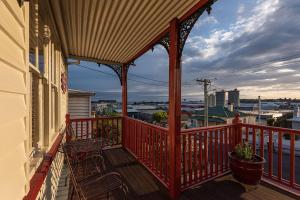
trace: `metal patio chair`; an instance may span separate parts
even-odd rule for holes
[[[84,168],[83,161],[78,158],[73,150],[67,144],[62,147],[69,170],[69,172],[72,184],[72,191],[70,197],[73,200],[74,190],[78,199],[98,199],[109,198],[111,192],[118,190],[122,192],[124,199],[126,199],[128,192],[128,188],[125,183],[123,177],[119,173],[115,172],[111,172],[107,173],[103,170],[105,167],[103,160],[103,157],[98,157],[102,159],[97,165],[93,165],[96,163],[91,161],[96,158],[91,158],[92,160],[85,158],[84,162],[89,160],[88,173]]]

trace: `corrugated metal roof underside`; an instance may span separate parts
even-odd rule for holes
[[[111,61],[121,63],[126,63],[158,35],[167,28],[170,21],[175,17],[181,18],[188,10],[196,4],[200,0],[49,0],[52,8],[62,41],[67,47],[68,54],[70,55],[100,60]]]

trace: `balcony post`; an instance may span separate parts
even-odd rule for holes
[[[177,17],[170,22],[170,39],[169,62],[169,106],[168,125],[169,129],[170,161],[170,174],[170,181],[169,190],[171,198],[174,199],[178,198],[180,193],[181,171],[181,153],[180,142],[181,120],[181,61],[179,51],[179,22]]]
[[[242,121],[240,119],[240,114],[238,113],[236,113],[235,117],[232,122],[235,126],[234,127],[234,145],[236,145],[240,143],[242,143],[242,130],[241,123]]]
[[[124,148],[125,146],[125,133],[126,135],[125,126],[125,118],[128,115],[127,110],[127,67],[124,63],[122,66],[122,144]]]

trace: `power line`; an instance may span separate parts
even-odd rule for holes
[[[167,81],[163,81],[150,78],[142,76],[143,75],[140,75],[132,73],[127,73],[130,75],[141,78],[148,80],[155,81],[155,82],[159,82],[168,84],[168,82]]]
[[[91,68],[80,64],[75,64],[78,66],[89,70],[92,71],[98,72],[103,74],[106,75],[113,77],[117,77],[118,79],[118,76],[114,74],[108,72],[104,72],[100,70]],[[150,85],[162,87],[168,87],[165,85],[161,85],[153,83],[145,82],[129,78],[127,78],[127,79],[135,82],[144,84],[146,85]]]
[[[279,62],[282,61],[280,62],[284,62],[295,59],[300,58],[300,54],[293,54],[295,55],[278,58],[272,59],[271,60],[256,64],[252,65],[245,66],[242,68],[253,68],[251,69],[256,68],[262,67],[268,64]],[[233,71],[240,71],[237,69],[235,70]],[[296,63],[298,62],[296,61],[295,61]]]
[[[113,77],[117,77],[118,79],[118,76],[114,74],[107,72],[102,71],[97,69],[90,68],[90,67],[79,64],[75,64],[78,66],[89,70],[92,71],[98,72],[103,74],[106,75]],[[126,78],[129,80],[130,80],[134,82],[141,83],[147,85],[151,85],[156,86],[169,88],[168,87],[167,85],[163,85],[159,84],[146,82],[130,78]],[[146,79],[158,82],[164,82],[162,83],[168,84],[168,82],[160,81],[153,79],[144,77],[144,79]],[[183,84],[182,86],[186,87],[187,86],[194,86],[191,84]]]

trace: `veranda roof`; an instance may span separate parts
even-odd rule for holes
[[[49,0],[50,5],[58,30],[65,51],[68,56],[89,60],[117,63],[127,63],[133,60],[143,49],[149,50],[145,47],[166,30],[171,20],[176,17],[183,20],[186,14],[196,6],[201,7],[209,1],[207,0]]]

